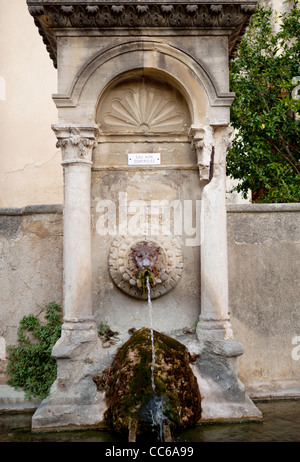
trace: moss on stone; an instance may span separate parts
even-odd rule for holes
[[[142,328],[134,333],[128,341],[119,349],[109,370],[106,385],[106,395],[108,403],[108,409],[105,416],[113,429],[119,432],[128,431],[129,422],[134,420],[139,422],[138,430],[149,423],[145,417],[153,404],[153,399],[162,403],[163,416],[168,419],[171,426],[176,427],[185,427],[196,424],[201,415],[201,399],[196,378],[189,366],[191,359],[190,355],[186,347],[175,339],[158,332],[154,330],[155,354],[154,379],[155,385],[155,394],[152,388],[151,377],[152,351],[150,329]]]

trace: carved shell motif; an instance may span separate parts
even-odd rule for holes
[[[129,89],[125,91],[119,96],[112,99],[110,106],[110,111],[105,113],[103,119],[103,129],[116,132],[120,131],[144,133],[149,132],[160,132],[181,131],[185,130],[187,126],[184,113],[180,111],[177,101],[173,98],[169,98],[163,91],[147,87],[142,84],[139,88]]]

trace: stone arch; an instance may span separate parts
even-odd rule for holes
[[[198,125],[210,118],[209,109],[214,108],[215,116],[218,109],[229,108],[233,99],[233,94],[220,92],[216,83],[210,73],[203,64],[177,48],[154,40],[147,39],[129,41],[123,44],[119,44],[97,53],[86,62],[77,73],[68,94],[56,94],[53,98],[58,108],[72,108],[72,123],[82,121],[82,115],[80,107],[83,101],[86,118],[90,121],[95,121],[95,109],[102,94],[110,84],[120,77],[120,68],[123,73],[128,73],[137,69],[144,69],[148,72],[159,72],[177,87],[185,97],[191,112],[192,124]]]

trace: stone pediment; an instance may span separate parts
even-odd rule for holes
[[[229,36],[229,45],[228,52],[231,59],[252,13],[256,10],[257,2],[252,0],[247,1],[243,0],[230,1],[224,0],[216,2],[203,0],[192,2],[177,0],[171,2],[162,0],[155,2],[151,0],[137,1],[124,0],[120,2],[115,2],[111,0],[73,0],[69,1],[59,0],[55,2],[48,0],[27,0],[29,11],[33,17],[56,68],[56,42],[57,30],[75,29],[96,30],[98,35],[110,30],[112,35],[117,34],[121,30],[123,34],[138,28],[140,36],[145,31],[150,29],[157,35],[163,35],[167,32],[173,34],[179,33],[184,34],[193,34],[210,35],[216,33]]]

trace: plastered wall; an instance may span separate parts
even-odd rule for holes
[[[4,0],[0,0],[0,117],[0,207],[21,207],[31,204],[61,203],[63,199],[62,190],[62,180],[61,155],[60,150],[56,148],[56,138],[50,126],[57,121],[57,110],[51,96],[56,90],[56,72],[54,68],[27,8],[25,0],[15,0],[8,2]]]

